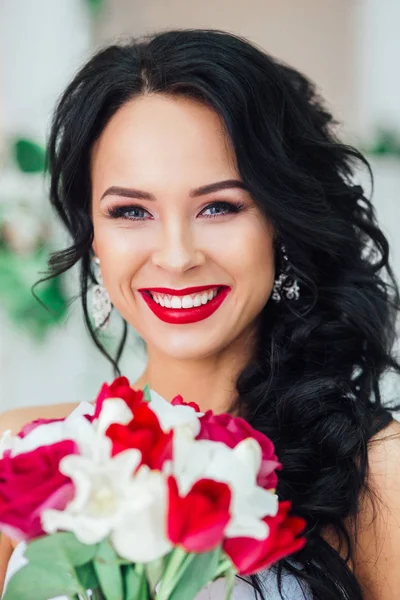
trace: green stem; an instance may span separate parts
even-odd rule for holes
[[[161,585],[157,596],[157,600],[168,600],[168,599],[176,584],[182,575],[182,568],[186,562],[190,562],[192,557],[184,549],[177,546],[173,551],[167,565],[167,567],[161,581]]]
[[[215,579],[222,576],[222,575],[226,574],[226,572],[231,570],[233,569],[233,565],[230,559],[226,558],[224,558],[219,564],[215,575]]]

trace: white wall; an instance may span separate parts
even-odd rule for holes
[[[400,0],[356,0],[354,8],[355,26],[355,52],[354,91],[355,105],[357,109],[354,115],[354,125],[360,136],[368,137],[377,125],[387,126],[395,129],[400,135],[400,8]]]
[[[400,204],[399,200],[400,190],[400,160],[374,157],[369,159],[371,164],[374,176],[374,187],[373,202],[376,209],[377,216],[379,223],[389,242],[390,248],[390,260],[396,276],[400,284],[400,237],[399,233],[400,221]],[[395,399],[400,404],[400,382],[399,377],[388,374],[385,378],[383,388],[385,397],[389,400]],[[397,342],[394,349],[400,361],[400,319],[399,324]],[[369,180],[364,173],[360,181],[364,186],[367,191],[369,188]],[[400,412],[397,417],[400,421]]]
[[[184,0],[112,0],[106,4],[105,17],[100,20],[95,31],[97,44],[101,44],[110,39],[155,32],[166,28],[197,27],[221,28],[247,37],[275,56],[302,70],[317,83],[325,98],[335,109],[337,115],[347,124],[351,124],[355,113],[353,84],[355,61],[354,49],[355,39],[355,0],[246,0],[203,0],[199,2]]]
[[[0,0],[0,131],[4,134],[24,133],[43,140],[49,119],[57,97],[91,47],[91,27],[88,9],[85,0]]]
[[[15,135],[27,136],[44,143],[49,124],[49,120],[57,98],[77,69],[92,49],[92,25],[86,0],[0,0],[0,149],[4,150],[8,138]],[[84,327],[78,301],[71,310],[65,325],[52,330],[43,345],[34,341],[27,332],[19,330],[10,324],[0,303],[0,412],[14,406],[44,404],[92,399],[103,381],[111,380],[112,375],[110,366],[90,341]],[[34,202],[38,212],[43,211],[42,198],[29,192],[37,186],[37,181],[2,165],[0,172],[0,202],[12,202],[21,196],[28,202]],[[134,380],[141,372],[143,364],[134,352],[128,353],[126,370]],[[71,280],[70,295],[76,294],[76,287]]]

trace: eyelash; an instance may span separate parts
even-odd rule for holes
[[[133,221],[143,221],[147,219],[136,217],[129,217],[125,215],[129,212],[138,209],[147,212],[144,208],[138,205],[131,205],[129,206],[118,206],[110,207],[107,212],[109,217],[115,219],[120,218]],[[216,218],[231,213],[236,213],[240,212],[244,205],[240,203],[235,203],[223,201],[217,201],[219,202],[214,202],[206,206],[203,210],[207,210],[211,207],[220,206],[228,207],[228,211],[214,215],[203,215],[207,218]]]

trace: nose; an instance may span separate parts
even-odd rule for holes
[[[160,237],[160,244],[153,253],[152,257],[152,261],[154,265],[170,272],[178,274],[186,271],[194,267],[202,265],[205,259],[203,253],[197,246],[194,234],[190,227],[187,223],[178,223],[174,222],[165,226]]]

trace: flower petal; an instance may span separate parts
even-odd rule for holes
[[[111,535],[111,540],[118,554],[122,557],[133,562],[146,563],[161,557],[170,551],[172,545],[167,536],[166,527],[167,497],[167,487],[165,478],[161,473],[142,468],[132,484],[132,492],[130,496],[135,499],[135,502],[126,503],[124,509],[121,513]]]
[[[193,407],[188,405],[175,404],[173,405],[153,390],[150,389],[150,393],[151,401],[148,403],[150,407],[157,416],[159,420],[161,428],[166,432],[178,426],[186,426],[192,430],[195,436],[200,432],[200,424],[199,417],[203,413],[197,413]]]
[[[124,400],[119,398],[110,398],[103,401],[101,410],[96,423],[97,430],[100,434],[104,435],[109,426],[114,423],[125,424],[129,423],[133,417],[132,411]]]

